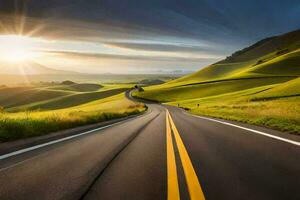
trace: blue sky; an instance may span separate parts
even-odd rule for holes
[[[222,59],[233,52],[261,39],[280,34],[300,28],[300,1],[296,0],[242,0],[149,0],[145,1],[139,0],[34,0],[14,1],[0,0],[0,32],[3,40],[7,40],[7,35],[24,35],[29,42],[30,51],[39,53],[34,56],[35,62],[54,68],[91,73],[166,73],[176,70],[193,71]],[[24,44],[21,37],[19,46]],[[6,51],[4,46],[1,51]]]

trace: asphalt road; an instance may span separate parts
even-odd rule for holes
[[[197,199],[219,200],[234,199],[252,200],[259,199],[300,200],[300,148],[299,137],[259,127],[232,122],[202,118],[190,115],[178,108],[149,104],[149,112],[143,115],[74,137],[26,150],[0,156],[0,200],[19,200],[68,199],[72,200],[81,199],[122,200]]]

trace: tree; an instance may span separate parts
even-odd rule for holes
[[[138,90],[139,92],[143,92],[145,90],[141,87],[139,87]]]
[[[71,85],[75,84],[75,82],[68,80],[63,81],[61,84],[66,85]]]

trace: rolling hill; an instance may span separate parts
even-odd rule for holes
[[[125,84],[118,86],[109,86],[111,85],[103,86],[98,84],[90,83],[74,83],[70,85],[59,84],[38,86],[32,85],[33,86],[28,86],[6,87],[0,88],[0,106],[4,108],[7,111],[14,112],[26,110],[52,110],[72,107],[108,97],[122,93],[131,87]]]
[[[199,71],[190,75],[169,82],[164,86],[181,85],[191,83],[196,83],[204,81],[213,80],[248,77],[269,76],[300,76],[300,70],[299,66],[300,56],[300,30],[299,30],[282,35],[265,39],[251,46],[232,54],[232,55],[221,61],[206,67]]]
[[[258,42],[251,46],[236,52],[225,59],[209,66],[197,72],[163,84],[155,86],[145,87],[143,92],[134,91],[133,95],[139,98],[147,99],[183,107],[195,114],[204,115],[246,122],[275,128],[296,133],[300,133],[300,90],[300,83],[299,79],[300,75],[300,29],[286,34],[265,39]]]
[[[37,102],[30,104],[28,104],[22,107],[16,108],[14,109],[18,109],[36,110],[38,109],[43,110],[52,110],[65,108],[72,107],[87,103],[93,101],[106,98],[112,96],[119,94],[126,91],[129,88],[117,88],[119,89],[114,89],[103,91],[95,92],[91,92],[77,93],[60,97],[44,101]]]

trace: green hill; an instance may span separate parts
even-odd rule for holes
[[[81,93],[73,94],[44,101],[27,105],[23,107],[15,108],[13,109],[16,110],[24,109],[29,110],[34,110],[38,109],[45,110],[52,110],[66,108],[76,106],[83,104],[100,99],[101,99],[125,92],[128,89],[124,88],[121,88],[117,89],[113,89],[104,91],[94,92]]]
[[[265,39],[251,46],[232,54],[232,55],[221,61],[206,67],[199,71],[190,75],[169,82],[163,85],[168,86],[199,82],[211,80],[226,79],[237,77],[246,77],[250,76],[254,77],[263,76],[281,76],[285,75],[292,76],[299,76],[300,74],[299,66],[300,30],[299,30],[282,35]]]
[[[145,99],[149,99],[161,102],[168,102],[184,100],[196,98],[212,96],[222,94],[243,90],[251,88],[258,87],[266,85],[270,85],[285,82],[292,79],[289,77],[278,77],[274,78],[269,76],[268,78],[252,79],[253,78],[243,79],[239,79],[235,80],[233,79],[227,80],[206,82],[194,83],[189,85],[185,85],[166,88],[156,89],[145,88],[145,92],[134,93],[134,95],[139,95],[137,96]]]
[[[48,100],[54,98],[65,96],[71,94],[70,92],[64,91],[47,90],[42,88],[24,87],[11,87],[13,88],[8,88],[0,89],[0,106],[7,108],[14,107],[31,103],[41,101]]]
[[[143,92],[135,92],[133,95],[140,98],[153,100],[183,107],[196,114],[205,115],[252,123],[255,124],[268,126],[292,132],[300,133],[300,98],[299,94],[300,82],[298,77],[300,77],[300,30],[265,39],[258,42],[251,46],[232,54],[232,55],[221,61],[206,67],[197,72],[163,84],[155,86],[145,87]]]
[[[16,112],[22,110],[35,110],[39,109],[46,110],[50,110],[66,108],[75,106],[111,96],[121,93],[125,91],[131,87],[125,84],[123,85],[107,85],[104,87],[101,85],[95,84],[91,84],[83,83],[79,84],[73,83],[75,84],[65,85],[58,84],[54,85],[36,85],[28,86],[6,87],[0,88],[0,107],[2,107],[7,111],[12,112]]]

